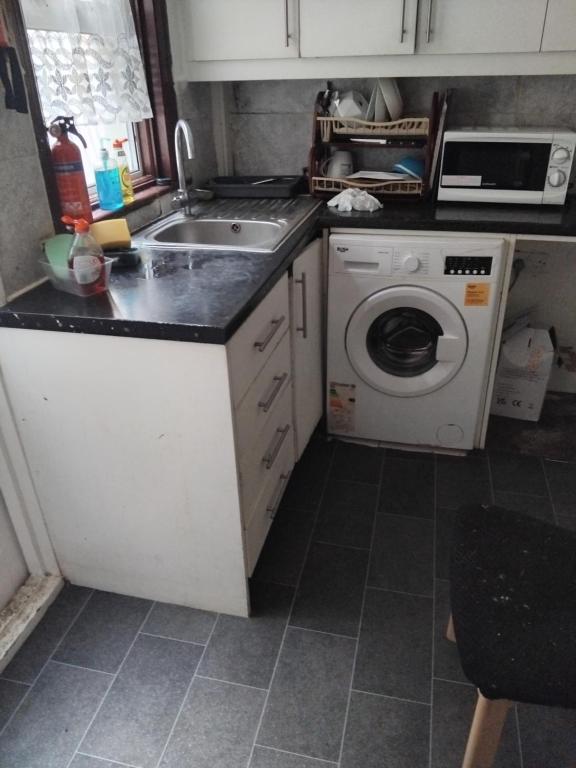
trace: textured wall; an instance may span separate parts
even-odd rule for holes
[[[0,206],[0,275],[7,297],[43,276],[37,262],[41,254],[40,241],[53,234],[52,221],[30,116],[5,110],[3,96],[0,100]]]
[[[7,512],[4,500],[0,493],[0,611],[5,606],[28,576],[28,571],[12,525]]]
[[[516,77],[489,77],[402,78],[398,80],[408,115],[428,114],[433,90],[456,89],[450,124],[454,126],[477,125],[500,126],[536,126],[549,125],[576,128],[576,106],[573,101],[576,90],[576,76],[534,76]],[[326,86],[324,80],[299,80],[295,81],[263,81],[234,83],[231,122],[235,173],[298,173],[306,163],[312,137],[312,109],[316,93]],[[335,80],[334,85],[342,91],[352,88],[360,90],[368,97],[374,80]]]
[[[213,136],[213,132],[210,85],[206,83],[191,83],[187,84],[177,83],[175,85],[179,117],[187,120],[191,126],[194,137],[196,155],[195,160],[186,163],[186,169],[187,177],[192,180],[194,187],[202,186],[209,179],[217,175],[217,164]]]

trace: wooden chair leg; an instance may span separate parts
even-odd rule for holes
[[[452,614],[450,614],[446,631],[446,638],[450,641],[455,643],[456,639],[454,629]]]
[[[507,700],[488,700],[478,691],[478,699],[470,731],[462,768],[492,768],[500,740],[502,731],[511,702]]]

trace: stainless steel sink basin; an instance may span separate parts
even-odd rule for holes
[[[319,203],[311,198],[303,197],[292,199],[256,199],[218,200],[206,203],[200,203],[193,207],[189,216],[181,212],[172,214],[140,232],[134,239],[136,245],[177,250],[209,250],[246,251],[273,254],[282,244],[313,212]]]
[[[286,226],[275,222],[235,220],[185,219],[167,224],[154,233],[153,237],[158,243],[188,245],[217,246],[232,249],[252,247],[261,249],[272,250],[274,245],[280,238]]]

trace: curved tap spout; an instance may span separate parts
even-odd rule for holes
[[[178,188],[174,194],[172,200],[173,207],[184,207],[188,208],[190,202],[186,182],[182,152],[182,143],[181,138],[183,137],[186,150],[187,159],[194,159],[195,155],[194,139],[190,126],[186,120],[181,119],[177,121],[174,134],[175,152],[178,181]]]

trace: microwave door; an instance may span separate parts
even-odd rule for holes
[[[477,142],[473,141],[449,141],[445,143],[441,181],[442,187],[466,189],[526,192],[537,192],[541,194],[545,186],[551,146],[549,142],[541,143],[525,143],[498,141]]]

